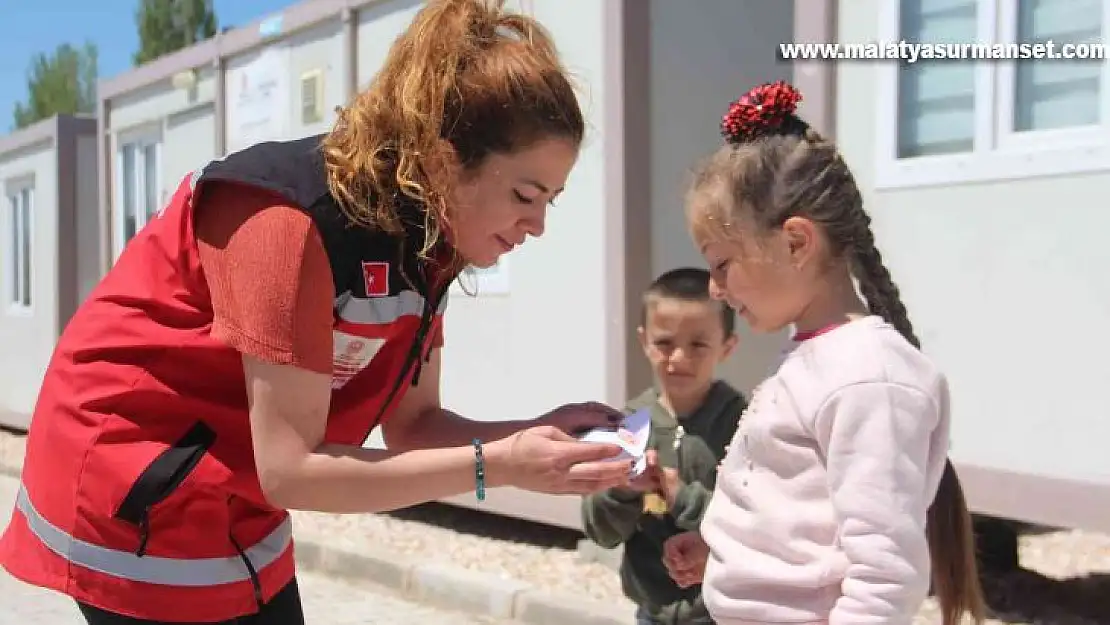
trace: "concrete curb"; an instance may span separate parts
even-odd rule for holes
[[[613,549],[605,549],[587,538],[580,540],[577,546],[577,553],[579,561],[587,563],[596,563],[607,567],[613,570],[615,574],[619,571],[623,556],[623,544]]]
[[[627,625],[633,621],[633,613],[605,603],[573,595],[563,595],[546,592],[514,579],[438,564],[419,563],[403,556],[378,550],[367,549],[356,552],[326,546],[315,540],[298,538],[295,543],[296,557],[300,570],[321,574],[351,583],[369,583],[385,587],[414,602],[482,616],[535,625]],[[18,461],[0,454],[0,474],[19,478],[22,468]]]
[[[312,571],[354,583],[371,583],[386,587],[419,603],[485,616],[535,625],[564,625],[570,623],[585,625],[628,625],[634,616],[626,609],[619,609],[602,602],[542,591],[517,580],[440,564],[419,563],[402,556],[367,549],[357,552],[327,547],[314,540],[298,539],[296,545],[297,561],[302,570]]]

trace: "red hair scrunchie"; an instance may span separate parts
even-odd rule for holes
[[[795,112],[798,104],[802,99],[801,93],[789,83],[780,80],[772,83],[766,83],[755,87],[730,104],[728,111],[723,117],[721,124],[721,133],[730,144],[738,144],[750,141],[780,129]]]

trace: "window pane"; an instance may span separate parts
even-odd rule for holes
[[[898,75],[898,135],[897,154],[899,158],[972,151],[974,138],[975,63],[956,60],[920,60],[913,64],[900,63]],[[977,41],[977,0],[900,0],[900,37],[908,42],[935,43],[964,43]]]
[[[302,124],[309,124],[320,121],[319,110],[319,104],[317,101],[317,94],[319,87],[320,76],[316,75],[310,75],[302,78],[301,87]]]
[[[143,177],[144,195],[144,204],[145,216],[149,217],[157,213],[159,209],[159,201],[157,167],[157,144],[149,143],[143,146],[143,161],[144,173]]]
[[[10,285],[10,298],[13,303],[19,302],[21,298],[19,282],[22,274],[20,255],[21,246],[20,237],[21,228],[20,219],[19,194],[13,194],[8,197],[10,206],[9,211],[11,218],[11,239],[9,248],[11,252],[9,273],[8,277]]]
[[[121,149],[122,156],[121,171],[122,184],[121,193],[122,200],[123,236],[125,242],[133,237],[136,231],[137,198],[136,193],[137,166],[136,159],[136,149],[134,144],[125,144]]]
[[[22,213],[19,236],[21,240],[22,267],[20,288],[22,305],[30,307],[31,303],[31,266],[32,262],[31,245],[32,190],[28,188],[21,192],[20,212]]]
[[[1042,130],[1099,124],[1099,116],[1101,60],[1029,59],[1017,61],[1015,81],[1014,131]],[[1018,42],[1053,42],[1058,53],[1064,44],[1102,43],[1102,0],[1021,0],[1018,4]]]

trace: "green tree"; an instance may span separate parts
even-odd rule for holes
[[[139,50],[132,56],[135,66],[144,64],[165,55],[213,37],[218,29],[217,20],[211,0],[141,0],[135,16],[140,42]]]
[[[97,102],[98,53],[94,43],[86,43],[80,48],[67,44],[60,45],[52,54],[40,53],[33,57],[27,73],[27,87],[28,93],[26,102],[16,104],[13,113],[13,125],[18,129],[58,114],[95,113]]]

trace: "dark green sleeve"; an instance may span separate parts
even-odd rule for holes
[[[692,531],[699,529],[700,524],[713,492],[699,482],[691,482],[682,485],[675,497],[674,505],[671,512],[677,526],[683,530]]]
[[[683,599],[662,608],[656,616],[657,622],[666,624],[699,625],[714,625],[705,606],[701,593],[690,600]]]
[[[628,540],[636,530],[643,508],[643,499],[641,493],[612,489],[584,497],[582,503],[582,515],[585,534],[593,541],[603,548],[612,549]]]

